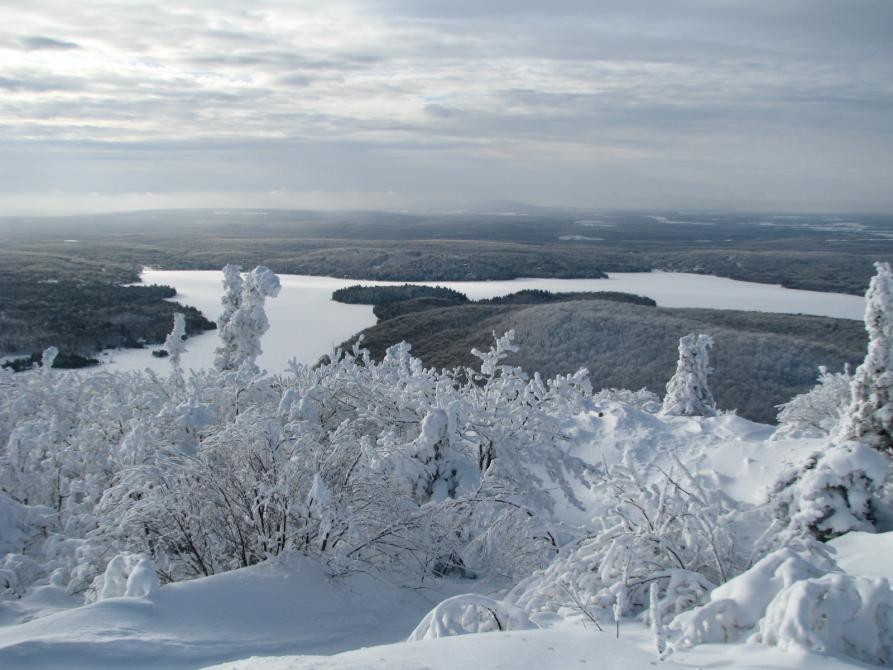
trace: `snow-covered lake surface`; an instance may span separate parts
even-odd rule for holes
[[[503,281],[457,282],[413,282],[422,284],[447,286],[464,293],[472,300],[495,297],[525,289],[540,289],[556,292],[596,291],[620,291],[651,297],[662,307],[695,307],[809,314],[862,320],[864,312],[864,299],[858,296],[787,289],[780,286],[745,282],[698,274],[653,272],[649,273],[611,273],[608,279],[552,279],[532,278]],[[314,363],[335,346],[376,322],[371,306],[342,304],[330,300],[335,289],[360,283],[382,285],[400,285],[405,283],[281,274],[282,290],[278,297],[267,302],[267,311],[271,326],[262,343],[264,351],[258,365],[272,372],[284,371],[293,357],[302,363]],[[217,271],[184,271],[146,270],[142,276],[144,283],[171,285],[178,291],[177,301],[197,308],[213,321],[219,316],[222,291],[222,273]],[[161,371],[168,370],[167,360],[152,357],[149,349],[108,352],[103,358],[108,363],[103,369],[130,370],[148,367]],[[212,331],[189,339],[183,361],[184,368],[197,369],[212,366],[217,340],[216,333]]]

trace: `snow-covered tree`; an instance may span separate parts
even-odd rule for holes
[[[853,378],[847,367],[842,373],[832,373],[824,366],[819,366],[818,384],[807,392],[796,396],[786,403],[778,406],[779,412],[777,416],[779,427],[776,432],[776,436],[785,436],[804,431],[819,435],[831,435],[837,430],[850,404]]]
[[[840,432],[842,440],[857,440],[866,443],[893,458],[893,274],[889,263],[879,262],[875,266],[877,271],[870,283],[866,296],[865,326],[869,336],[868,350],[865,360],[856,370],[851,388],[851,402]]]
[[[167,337],[163,345],[164,349],[168,352],[170,361],[175,369],[179,369],[181,355],[187,350],[184,341],[186,334],[185,317],[183,313],[178,312],[174,314],[174,321],[172,330]]]
[[[777,545],[784,545],[810,537],[824,542],[851,531],[874,531],[875,501],[888,474],[888,459],[861,443],[853,442],[829,447],[826,451],[813,454],[777,482],[770,494],[770,502],[774,507],[775,523],[767,532],[767,539]]]
[[[50,346],[43,351],[42,358],[42,368],[46,373],[52,368],[55,360],[58,356],[59,352],[58,348],[54,346]]]
[[[226,293],[223,299],[224,312],[218,323],[221,345],[217,350],[215,365],[219,370],[236,370],[244,365],[251,372],[257,372],[256,358],[261,354],[260,339],[269,328],[269,323],[264,308],[265,298],[277,296],[281,287],[278,277],[268,267],[258,266],[243,279],[240,274],[238,266],[228,265],[224,267]]]
[[[223,307],[223,311],[217,322],[218,336],[220,340],[220,346],[216,349],[215,367],[220,370],[230,370],[236,368],[235,359],[237,352],[237,342],[238,338],[231,324],[233,314],[238,310],[241,305],[243,286],[243,282],[240,265],[228,264],[223,269],[224,279],[223,283],[224,294],[221,300]]]
[[[707,378],[710,372],[708,349],[713,346],[713,339],[710,335],[690,333],[679,340],[679,356],[676,372],[667,385],[661,412],[668,415],[685,416],[714,416],[716,412],[715,402],[707,384]]]

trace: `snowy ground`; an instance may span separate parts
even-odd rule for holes
[[[615,638],[613,631],[598,632],[578,626],[563,626],[557,629],[468,635],[361,649],[329,657],[305,656],[278,658],[252,658],[216,666],[213,670],[481,670],[540,670],[547,669],[650,670],[658,666],[668,670],[677,668],[780,669],[838,670],[845,668],[870,667],[808,653],[786,653],[760,645],[706,645],[659,662],[650,647],[645,627],[632,624],[622,628],[620,640]]]
[[[53,587],[47,587],[14,610],[4,604],[8,625],[13,614],[44,615],[25,623],[0,627],[0,668],[66,669],[133,668],[194,668],[220,661],[256,654],[273,655],[291,653],[329,654],[366,645],[402,640],[432,606],[450,592],[442,589],[434,593],[404,589],[362,576],[336,582],[330,581],[321,567],[310,561],[295,558],[196,580],[168,585],[149,598],[115,598],[63,611],[56,610],[66,597]]]
[[[418,642],[401,642],[436,601],[474,583],[453,583],[434,591],[412,591],[361,576],[333,583],[317,565],[305,560],[293,559],[164,587],[152,597],[143,599],[110,599],[87,606],[57,611],[71,602],[49,598],[50,586],[28,601],[40,618],[17,625],[7,619],[0,629],[0,668],[12,669],[199,668],[227,659],[239,659],[213,667],[225,670],[355,670],[379,668],[393,670],[444,670],[574,668],[587,667],[624,670],[648,670],[657,664],[648,628],[634,621],[624,623],[619,641],[610,625],[601,633],[589,625],[562,623],[551,629],[470,635]],[[704,645],[674,654],[659,666],[666,668],[788,668],[824,670],[869,667],[850,660],[796,652],[785,652],[758,644],[740,645]],[[893,562],[888,560],[893,534],[873,535],[861,533],[834,541],[840,564],[855,574],[871,574],[893,578]]]

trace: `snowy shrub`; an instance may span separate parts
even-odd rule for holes
[[[658,395],[644,388],[634,391],[626,389],[603,389],[593,394],[592,400],[597,404],[612,402],[620,402],[631,406],[639,410],[652,414],[657,414],[661,409],[661,401]]]
[[[466,594],[448,598],[440,603],[426,615],[409,636],[407,642],[420,641],[456,635],[496,631],[532,629],[536,627],[522,609],[478,594]]]
[[[20,553],[7,553],[0,562],[0,600],[16,598],[23,596],[27,587],[43,574],[43,567],[32,558]]]
[[[69,592],[82,593],[107,567],[109,551],[142,553],[153,562],[160,581],[167,582],[248,566],[291,550],[319,556],[337,573],[373,567],[412,576],[462,574],[485,568],[509,579],[544,565],[558,549],[550,515],[557,496],[578,507],[571,482],[582,478],[586,466],[566,452],[569,440],[563,431],[570,417],[593,408],[586,371],[547,380],[499,363],[514,345],[509,333],[481,353],[481,369],[447,372],[424,369],[406,344],[395,345],[379,364],[358,348],[349,353],[339,352],[319,367],[293,366],[289,374],[275,377],[258,375],[249,358],[237,368],[158,378],[150,372],[96,375],[21,373],[3,393],[0,409],[10,428],[0,477],[13,499],[48,505],[58,517],[58,526],[39,551],[45,575],[58,568],[66,571]],[[232,315],[252,304],[249,287],[274,285],[255,271],[242,282]],[[248,352],[236,337],[231,361]]]
[[[822,365],[819,369],[818,384],[808,392],[796,396],[788,402],[778,406],[779,412],[777,416],[778,426],[775,436],[780,437],[802,433],[819,436],[832,435],[837,429],[850,403],[852,376],[847,369],[840,373],[832,373]]]
[[[887,580],[837,573],[796,581],[779,592],[768,605],[765,616],[760,623],[758,632],[750,639],[784,649],[798,649],[851,657],[872,664],[893,666],[893,593]]]
[[[774,509],[775,520],[767,536],[777,535],[776,541],[784,545],[796,538],[813,537],[821,541],[826,541],[850,531],[874,531],[875,497],[889,474],[889,461],[876,451],[859,442],[829,447],[826,452],[813,454],[777,483],[769,497]]]
[[[96,600],[101,600],[120,597],[135,598],[148,596],[155,592],[159,586],[159,581],[153,564],[146,556],[126,552],[115,556],[109,561],[103,574],[97,577],[92,585]]]
[[[790,548],[783,548],[766,556],[748,570],[713,590],[709,596],[709,602],[698,608],[678,614],[668,626],[674,635],[674,647],[685,647],[706,643],[735,641],[755,627],[765,614],[770,603],[777,594],[799,581],[821,576],[838,567],[832,561],[820,554],[802,554]]]
[[[679,355],[676,372],[667,385],[661,412],[668,415],[683,416],[713,416],[716,412],[715,402],[707,384],[707,378],[711,370],[709,366],[709,348],[713,346],[713,339],[708,335],[690,333],[679,340]]]
[[[625,464],[611,467],[604,485],[610,487],[614,501],[600,521],[601,531],[562,550],[561,554],[549,567],[518,585],[510,596],[511,601],[529,612],[610,608],[619,600],[624,615],[638,614],[650,605],[650,584],[659,583],[657,611],[664,620],[703,601],[712,589],[735,574],[738,562],[734,549],[734,525],[729,522],[735,511],[731,501],[715,490],[707,489],[677,461],[676,472],[664,472],[660,481],[648,484],[628,457]]]
[[[856,370],[851,387],[851,402],[840,432],[841,439],[862,441],[893,458],[893,274],[889,263],[875,263],[877,272],[871,281],[866,294],[865,326],[869,336],[868,349],[865,360]]]

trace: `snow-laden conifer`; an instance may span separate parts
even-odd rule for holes
[[[681,416],[714,416],[716,412],[715,402],[707,384],[707,378],[710,372],[708,349],[714,344],[710,335],[690,333],[679,340],[679,357],[675,374],[668,383],[662,409],[663,414]]]
[[[840,431],[840,437],[844,440],[855,440],[863,442],[893,457],[893,277],[889,263],[880,262],[875,265],[877,272],[871,281],[866,296],[865,326],[869,336],[868,351],[864,362],[857,368],[851,387],[851,403]]]
[[[237,337],[231,324],[232,316],[241,306],[243,283],[240,266],[228,263],[223,269],[224,279],[223,283],[224,294],[221,300],[223,310],[217,322],[220,345],[216,350],[215,367],[220,370],[230,370],[236,367],[235,360],[237,353]]]
[[[278,277],[267,267],[259,266],[242,278],[238,266],[228,265],[224,267],[226,293],[223,299],[224,312],[218,323],[221,344],[216,353],[215,366],[220,370],[235,370],[245,365],[246,369],[254,373],[258,371],[256,360],[262,351],[260,344],[261,337],[270,328],[264,307],[266,297],[276,297],[281,287]]]
[[[174,316],[173,328],[165,340],[163,347],[168,352],[170,361],[174,369],[180,369],[180,357],[186,350],[184,339],[186,335],[185,317],[183,313],[177,312]]]
[[[875,501],[888,474],[889,463],[881,454],[861,443],[852,442],[832,446],[821,452],[814,453],[777,482],[770,494],[776,520],[766,534],[774,543],[783,546],[797,540],[812,538],[826,541],[852,531],[874,531],[875,513]]]
[[[56,358],[58,357],[59,352],[58,348],[54,346],[50,346],[43,351],[42,356],[42,368],[46,373],[52,368]]]

